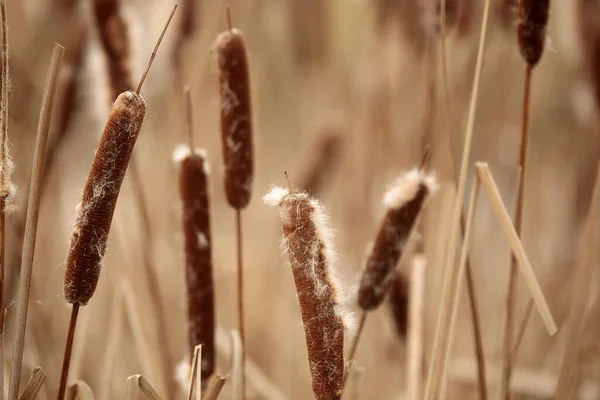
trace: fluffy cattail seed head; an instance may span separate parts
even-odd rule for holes
[[[344,324],[341,307],[341,303],[338,299],[338,289],[332,272],[333,253],[330,238],[331,234],[325,223],[326,219],[322,206],[304,193],[293,193],[281,188],[275,188],[263,199],[271,206],[279,205],[284,237],[284,245],[288,254],[299,299],[307,346],[315,400],[329,400],[340,399],[344,367],[343,347],[344,337]]]
[[[145,116],[146,106],[142,97],[134,92],[123,92],[115,101],[106,124],[86,181],[81,202],[79,206],[68,254],[64,285],[65,299],[72,304],[85,305],[94,294],[98,281],[113,216],[119,192],[131,155]]]
[[[252,113],[251,107],[250,84],[246,47],[241,31],[234,28],[219,34],[215,45],[218,61],[220,79],[222,147],[225,173],[225,190],[227,199],[230,205],[237,209],[245,208],[250,201],[253,179]]]
[[[529,66],[535,66],[540,60],[542,56],[545,44],[546,36],[546,28],[548,23],[550,0],[519,0],[517,10],[517,35],[520,53]]]
[[[384,299],[398,262],[427,195],[436,189],[435,178],[424,175],[421,171],[414,170],[399,178],[386,193],[384,197],[384,203],[387,209],[385,216],[380,226],[378,233],[367,260],[365,269],[361,279],[358,295],[358,304],[363,310],[368,311],[377,308]]]
[[[205,152],[201,149],[191,151],[188,145],[177,148],[174,160],[180,164],[179,177],[179,187],[183,210],[183,227],[185,243],[186,276],[188,321],[188,343],[191,357],[196,345],[202,344],[201,377],[203,388],[215,370],[215,344],[214,339],[215,323],[212,266],[209,198],[208,185],[208,176],[209,170]]]

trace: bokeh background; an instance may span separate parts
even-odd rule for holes
[[[430,126],[435,137],[429,168],[437,177],[441,188],[428,202],[419,227],[418,248],[424,249],[427,263],[425,334],[426,355],[431,349],[441,288],[443,257],[455,191],[452,160],[459,160],[471,92],[483,7],[483,0],[450,1],[448,49],[450,124],[445,113],[434,0],[197,0],[192,8],[180,7],[142,91],[149,109],[135,151],[151,219],[151,231],[145,233],[129,176],[123,184],[97,294],[81,312],[70,378],[86,380],[99,399],[124,398],[126,377],[143,372],[162,394],[187,352],[183,244],[176,166],[171,159],[175,146],[186,139],[182,88],[188,83],[193,91],[195,142],[206,148],[211,166],[212,223],[220,373],[229,373],[227,330],[236,327],[234,214],[225,201],[220,147],[218,73],[212,45],[217,34],[226,28],[224,6],[230,5],[234,25],[244,32],[249,53],[255,132],[255,181],[252,204],[244,211],[245,294],[248,355],[271,383],[249,377],[249,399],[312,399],[311,384],[300,314],[290,268],[281,250],[279,214],[260,200],[272,184],[284,185],[283,169],[288,171],[292,183],[300,186],[313,166],[320,142],[333,135],[336,146],[316,194],[330,213],[339,259],[335,267],[349,293],[355,291],[366,252],[384,210],[381,199],[387,185],[402,173],[420,164],[424,131]],[[18,209],[8,218],[5,371],[9,372],[22,235],[35,136],[45,74],[54,40],[67,47],[62,83],[55,106],[37,240],[23,378],[38,364],[49,374],[39,399],[54,397],[70,311],[62,295],[62,280],[75,210],[110,104],[106,59],[98,40],[88,0],[7,0],[11,81],[9,136],[14,162]],[[580,236],[587,212],[599,154],[598,108],[594,95],[600,75],[593,67],[600,41],[600,1],[553,1],[545,55],[534,71],[523,241],[559,327],[567,316],[571,277],[580,253]],[[471,160],[489,162],[509,208],[513,202],[519,141],[524,64],[517,49],[510,1],[493,0]],[[500,374],[502,321],[509,269],[509,251],[485,196],[481,198],[471,249],[491,395],[495,392]],[[365,369],[359,399],[401,399],[405,388],[406,348],[385,305],[369,317],[356,359]],[[548,338],[538,315],[534,312],[522,345],[515,374],[515,398],[551,398],[564,345],[561,333]],[[128,22],[133,80],[139,77],[174,2],[165,0],[121,0],[121,13]],[[450,360],[449,399],[477,398],[475,365],[467,298],[462,298],[456,342]],[[580,360],[587,399],[600,397],[598,359],[600,306],[595,306],[598,291],[594,289]],[[148,258],[156,269],[167,318],[158,321],[143,265]],[[138,326],[119,316],[122,308],[114,297],[121,287],[136,299]],[[167,327],[170,377],[161,370],[157,323]],[[524,282],[519,282],[517,317],[520,321],[529,298]],[[192,12],[195,27],[183,37],[181,23]],[[411,251],[399,265],[410,278]],[[434,101],[428,103],[434,75]],[[280,392],[267,394],[271,384]],[[222,398],[231,398],[226,386]]]

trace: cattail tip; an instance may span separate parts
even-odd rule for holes
[[[407,202],[413,199],[416,195],[421,185],[424,185],[430,194],[437,190],[438,186],[437,180],[433,174],[427,174],[419,169],[413,169],[399,177],[395,182],[391,184],[383,199],[384,204],[387,208],[396,209],[400,208]]]
[[[203,162],[203,169],[206,174],[210,174],[210,163],[208,162],[206,150],[202,148],[198,148],[190,149],[189,145],[185,144],[179,144],[173,152],[172,158],[174,163],[178,164],[182,162],[186,159],[190,157],[197,157],[202,158]]]
[[[276,186],[273,186],[269,192],[263,196],[263,200],[268,206],[273,207],[278,206],[282,203],[284,198],[291,193],[288,189]]]

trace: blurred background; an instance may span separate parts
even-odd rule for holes
[[[309,181],[320,151],[328,146],[327,163],[317,168],[321,182],[311,188],[330,213],[339,259],[335,267],[349,293],[355,291],[367,250],[384,210],[381,198],[388,184],[403,172],[418,166],[423,154],[423,137],[429,130],[434,138],[429,166],[441,187],[428,201],[419,228],[418,250],[425,251],[427,266],[425,330],[426,364],[431,348],[441,290],[443,257],[455,193],[452,163],[460,159],[483,11],[483,0],[448,0],[448,73],[450,121],[444,107],[436,1],[406,0],[180,0],[180,7],[142,90],[149,109],[135,150],[152,229],[144,229],[130,175],[124,180],[97,294],[80,313],[70,378],[86,380],[98,398],[124,398],[126,377],[141,372],[164,394],[187,350],[182,222],[173,149],[186,139],[182,88],[191,85],[196,144],[206,148],[211,166],[213,257],[219,343],[219,373],[229,373],[227,330],[236,327],[234,214],[224,196],[220,139],[218,73],[213,45],[217,34],[227,28],[224,7],[229,4],[234,25],[244,32],[249,56],[254,117],[255,179],[252,202],[244,212],[245,292],[248,356],[271,382],[248,379],[248,399],[312,399],[311,384],[300,312],[287,256],[280,249],[281,226],[277,212],[260,201],[272,184],[284,185],[283,169],[297,187]],[[7,308],[5,364],[8,373],[15,326],[14,307],[33,150],[44,81],[53,41],[67,47],[53,118],[37,240],[22,381],[40,364],[49,376],[39,398],[53,398],[57,386],[69,314],[62,292],[65,260],[77,203],[111,104],[107,60],[99,41],[89,0],[7,0],[9,50],[12,89],[9,106],[9,138],[15,166],[18,209],[8,218],[5,304]],[[580,253],[580,235],[587,214],[599,153],[597,97],[600,90],[600,9],[598,0],[553,1],[545,55],[533,75],[528,169],[526,175],[523,241],[559,327],[567,315],[572,275]],[[471,160],[489,162],[509,210],[514,198],[525,65],[516,46],[511,0],[493,0]],[[509,250],[485,196],[481,196],[471,251],[491,396],[500,377],[501,332],[509,268]],[[359,399],[401,399],[405,389],[406,341],[398,335],[387,304],[369,317],[355,360],[365,368]],[[564,344],[561,332],[550,338],[535,310],[522,344],[515,373],[515,398],[551,399]],[[174,2],[169,0],[120,0],[121,15],[127,21],[132,79],[138,80]],[[462,297],[456,341],[450,360],[449,399],[477,398],[476,373],[467,295]],[[590,383],[600,378],[597,293],[595,285],[581,355],[581,380],[589,398],[600,398],[600,388]],[[148,261],[156,271],[167,318],[159,321],[144,270]],[[139,325],[119,317],[118,287],[134,295]],[[160,371],[162,345],[156,327],[165,326],[171,377]],[[519,280],[516,317],[520,321],[529,299],[527,287]],[[400,267],[410,277],[411,252],[403,257]],[[265,394],[272,385],[280,394]],[[226,385],[222,398],[231,398]]]

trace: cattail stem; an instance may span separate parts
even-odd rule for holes
[[[511,372],[513,365],[512,357],[513,353],[514,319],[514,313],[517,279],[517,262],[513,253],[511,260],[506,306],[503,334],[504,335],[503,348],[504,356],[502,368],[502,381],[501,390],[507,400],[510,395],[509,391],[510,386]],[[525,71],[525,77],[523,99],[521,127],[521,137],[519,157],[520,178],[516,193],[515,218],[515,229],[520,238],[522,232],[525,177],[527,155],[529,111],[532,71],[532,64],[527,64]]]
[[[65,349],[63,358],[63,362],[61,371],[59,387],[57,396],[57,400],[63,400],[66,390],[69,370],[76,327],[79,309],[79,304],[73,304],[72,309],[68,330]]]
[[[368,314],[366,311],[362,311],[357,330],[356,336],[352,343],[347,359],[349,363],[353,361],[355,356],[362,333],[365,325]],[[342,396],[348,380],[348,372],[344,376],[342,383]]]
[[[244,319],[243,274],[243,259],[242,226],[242,220],[241,209],[236,209],[236,226],[237,248],[237,283],[238,305],[238,328],[242,344],[241,379],[242,398],[245,399],[246,395],[245,362],[246,360],[246,348]]]
[[[9,400],[17,400],[21,374],[21,370],[24,347],[28,308],[34,257],[40,201],[40,186],[44,172],[45,157],[47,140],[55,94],[57,88],[64,50],[62,46],[55,43],[46,80],[35,147],[33,173],[30,185],[30,192],[27,213],[25,235],[22,258],[22,263],[17,304],[17,320],[16,337],[13,350],[9,388]]]

